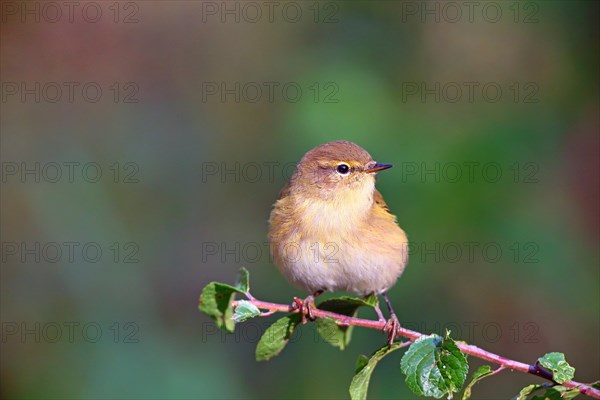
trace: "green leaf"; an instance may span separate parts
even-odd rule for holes
[[[249,301],[245,300],[240,300],[237,304],[237,306],[234,311],[233,320],[237,323],[242,322],[246,320],[260,315],[261,313],[259,309],[255,305]]]
[[[363,355],[360,355],[357,361],[355,374],[352,380],[349,390],[351,399],[354,400],[362,400],[366,399],[370,379],[374,369],[380,360],[392,352],[402,347],[403,343],[399,342],[394,342],[391,346],[385,345],[373,353],[370,358]]]
[[[561,384],[574,378],[575,369],[566,362],[565,357],[563,353],[554,352],[552,353],[548,353],[542,357],[538,359],[539,364],[552,372],[554,382]]]
[[[365,304],[365,305],[369,306],[373,308],[377,306],[378,306],[379,303],[378,298],[376,294],[373,293],[367,296],[362,299]]]
[[[332,298],[324,301],[319,304],[318,307],[320,309],[342,314],[349,315],[359,307],[364,306],[372,307],[372,300],[368,298],[363,299],[354,297],[346,296],[339,296],[341,297]]]
[[[464,383],[468,370],[468,364],[466,358],[450,337],[443,338],[434,334],[429,336],[422,336],[413,343],[403,357],[401,363],[402,372],[406,375],[406,382],[408,386],[415,394],[439,398],[445,395],[451,398],[452,394],[460,389]]]
[[[526,400],[528,396],[534,392],[544,388],[546,387],[546,384],[532,384],[525,387],[520,391],[518,395],[513,398],[513,400]]]
[[[320,336],[328,343],[343,350],[347,347],[351,339],[353,326],[343,326],[339,325],[331,318],[321,318],[316,320],[316,325]],[[371,307],[370,303],[363,299],[345,296],[334,298],[325,301],[317,305],[319,309],[353,317],[361,306],[367,306]]]
[[[365,367],[369,360],[369,357],[368,357],[364,355],[360,354],[357,360],[355,367],[355,374],[359,372]]]
[[[522,389],[521,392],[512,400],[526,400],[528,396],[543,389],[546,389],[543,395],[537,395],[532,397],[531,400],[570,400],[582,393],[577,389],[571,389],[561,385],[552,386],[552,383],[546,383],[542,384],[532,384]]]
[[[219,328],[224,329],[230,333],[234,331],[235,324],[232,319],[233,311],[231,306],[235,293],[240,291],[239,289],[228,285],[217,282],[210,282],[203,290],[199,299],[199,311],[215,320],[216,324]]]
[[[337,347],[341,350],[344,350],[350,342],[352,330],[352,326],[341,326],[336,323],[334,319],[330,318],[320,318],[315,321],[318,333],[323,340],[335,347]]]
[[[264,333],[260,339],[256,349],[256,361],[266,361],[279,354],[287,344],[291,336],[301,320],[301,314],[295,313],[281,318],[271,325]]]
[[[570,389],[564,386],[558,385],[546,389],[546,392],[541,396],[534,396],[531,400],[570,400],[574,398],[580,394],[580,391],[577,389]]]
[[[250,291],[249,278],[249,273],[247,269],[243,267],[239,270],[238,276],[235,287],[243,293],[247,293]]]
[[[467,386],[464,391],[462,396],[462,400],[467,400],[471,398],[471,391],[474,385],[481,380],[493,374],[491,367],[487,365],[482,366],[473,374],[471,382]]]
[[[449,390],[448,394],[451,398],[452,393],[461,389],[467,377],[469,367],[466,357],[460,350],[449,336],[450,331],[447,331],[446,337],[442,340],[441,349],[438,356],[436,352],[436,360],[440,369],[441,374]]]

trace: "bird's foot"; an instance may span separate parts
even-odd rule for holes
[[[307,320],[313,321],[316,319],[311,310],[316,308],[313,295],[309,295],[303,300],[299,299],[298,297],[294,297],[294,301],[291,308],[299,310],[302,317],[302,324],[306,324]]]
[[[376,305],[375,308],[380,323],[384,323],[383,332],[388,334],[388,342],[390,347],[397,335],[397,331],[400,326],[399,320],[393,312],[390,317],[387,321],[378,305]]]
[[[387,332],[388,336],[388,344],[391,346],[397,336],[398,330],[400,328],[400,324],[398,319],[395,314],[391,314],[391,316],[387,321],[384,326],[383,329],[384,332]]]

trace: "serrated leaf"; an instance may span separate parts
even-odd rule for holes
[[[353,326],[344,326],[338,325],[332,318],[321,318],[316,320],[317,331],[324,341],[343,350],[347,347],[351,339]],[[336,298],[328,299],[318,305],[319,309],[353,317],[361,306],[371,306],[364,299],[344,296]]]
[[[570,400],[574,398],[580,394],[580,391],[577,389],[570,389],[561,385],[557,385],[546,389],[546,392],[541,396],[535,396],[530,400]]]
[[[256,361],[266,361],[279,354],[287,344],[291,336],[301,320],[301,314],[294,314],[283,317],[276,321],[264,332],[257,345],[256,350]]]
[[[467,385],[464,391],[462,396],[462,400],[467,400],[471,398],[471,392],[474,385],[481,380],[493,374],[491,367],[487,365],[482,366],[473,374],[471,382]]]
[[[439,369],[434,369],[435,363],[435,351],[437,347],[437,342],[442,340],[438,335],[431,335],[429,336],[423,336],[418,339],[412,344],[404,355],[401,361],[401,370],[406,376],[406,382],[409,389],[419,396],[425,395],[432,396],[437,398],[442,397],[444,393],[436,388],[432,390],[424,390],[422,380],[425,379],[430,375],[431,371],[436,372],[439,377]]]
[[[240,291],[239,289],[228,285],[217,282],[210,282],[203,290],[199,299],[199,311],[215,320],[216,325],[220,328],[225,330],[230,333],[234,331],[235,323],[232,319],[233,311],[231,306],[235,293]]]
[[[385,345],[373,353],[370,358],[363,355],[360,355],[357,361],[355,374],[352,380],[349,390],[350,396],[352,400],[362,400],[366,399],[370,379],[374,369],[380,360],[392,352],[401,348],[404,343],[398,342],[394,342],[391,346]]]
[[[449,336],[449,332],[448,331],[446,337],[442,340],[440,353],[436,358],[440,367],[440,371],[449,390],[451,390],[447,393],[451,398],[452,392],[458,392],[462,387],[466,379],[468,372],[468,363],[465,355],[460,350]]]
[[[512,400],[526,400],[528,396],[534,392],[544,388],[546,387],[546,384],[532,384],[525,387],[520,391],[518,395],[513,398]]]
[[[446,395],[450,398],[454,392],[459,391],[465,381],[468,370],[468,364],[464,355],[451,338],[443,338],[434,334],[429,336],[422,336],[413,343],[403,357],[401,363],[402,372],[406,375],[406,382],[408,386],[415,394],[439,398]]]
[[[574,368],[568,364],[563,353],[554,352],[552,353],[548,353],[542,357],[538,359],[539,364],[552,372],[554,382],[561,384],[574,378],[575,367]]]
[[[245,300],[240,300],[237,304],[237,306],[234,311],[233,320],[237,323],[247,320],[260,315],[261,313],[259,309],[254,304],[249,301]]]
[[[249,280],[249,272],[246,268],[242,267],[241,267],[239,271],[235,287],[243,293],[248,293],[250,289]]]

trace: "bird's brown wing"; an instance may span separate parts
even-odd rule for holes
[[[278,201],[286,197],[290,194],[291,190],[291,179],[289,179],[279,193]]]
[[[374,198],[374,202],[379,206],[384,209],[387,213],[392,214],[389,208],[384,200],[382,195],[381,194],[378,190],[375,190],[373,198]]]

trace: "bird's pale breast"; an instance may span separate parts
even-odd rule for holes
[[[334,201],[318,202],[301,202],[291,196],[278,200],[271,214],[271,225],[269,235],[272,254],[275,262],[283,274],[292,284],[309,292],[314,292],[321,289],[329,291],[348,291],[363,294],[385,291],[394,285],[406,265],[408,252],[406,235],[396,223],[395,218],[387,209],[380,194],[375,190],[375,200],[370,192],[369,202],[357,201],[338,204]]]

